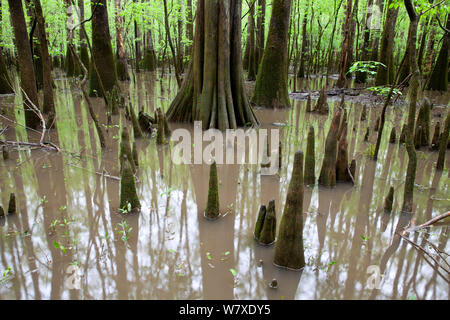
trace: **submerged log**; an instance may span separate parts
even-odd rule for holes
[[[218,183],[218,179],[217,166],[215,161],[211,164],[210,168],[209,187],[208,192],[208,196],[206,209],[204,214],[206,218],[210,220],[214,220],[218,218],[220,213],[219,210],[219,200]]]
[[[133,172],[131,168],[130,163],[125,154],[124,157],[123,162],[121,170],[120,193],[120,208],[124,210],[129,213],[130,212],[139,210],[141,207],[139,199],[137,195],[136,186]]]
[[[432,140],[431,147],[432,150],[437,150],[439,149],[440,139],[440,122],[436,122],[438,123],[436,124]]]
[[[14,193],[10,193],[10,196],[8,208],[8,215],[15,214],[16,212],[16,204],[15,195]]]
[[[388,194],[385,199],[384,208],[385,212],[391,212],[392,210],[393,201],[394,193],[394,187],[391,186]]]
[[[325,153],[320,175],[319,178],[319,184],[325,186],[330,187],[334,187],[336,184],[336,171],[338,135],[339,127],[341,116],[341,111],[339,108],[335,113],[326,139],[325,146]]]
[[[307,147],[305,159],[305,172],[304,181],[305,185],[314,185],[316,177],[315,176],[315,136],[314,127],[310,126],[307,139]]]
[[[325,91],[325,87],[322,87],[317,103],[315,107],[314,112],[324,115],[328,114],[329,110],[329,107],[327,101],[327,95]]]
[[[260,244],[265,245],[270,245],[274,243],[275,242],[276,232],[276,221],[275,204],[275,200],[271,200],[269,203],[268,207],[267,212],[264,218],[264,222],[258,240]]]
[[[278,237],[275,248],[274,263],[277,266],[284,267],[289,269],[298,270],[305,266],[303,239],[303,200],[304,192],[303,169],[303,151],[298,151],[295,155],[291,180],[289,186],[284,210],[279,227]]]

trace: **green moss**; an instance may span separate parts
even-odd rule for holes
[[[303,240],[303,195],[304,191],[303,170],[303,151],[298,151],[295,155],[291,179],[288,190],[285,207],[279,228],[278,236],[275,248],[274,265],[296,270],[303,268],[305,264]]]
[[[209,219],[213,220],[218,218],[220,213],[219,210],[219,200],[218,181],[217,166],[215,162],[213,162],[210,167],[210,171],[209,184],[207,204],[205,212],[205,217]]]
[[[128,210],[129,204],[131,211],[140,209],[140,204],[139,199],[137,195],[135,181],[132,169],[128,161],[125,161],[122,167],[121,173],[120,192],[120,208]]]

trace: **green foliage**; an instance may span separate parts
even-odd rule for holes
[[[374,92],[378,95],[384,96],[388,96],[389,92],[390,92],[391,88],[387,86],[378,86],[374,87],[370,87],[365,90],[368,90]],[[402,94],[403,93],[399,90],[395,88],[393,90],[393,94],[394,96],[397,95],[401,96]]]
[[[386,68],[388,67],[384,64],[380,62],[374,61],[357,61],[350,67],[348,73],[353,73],[358,72],[367,73],[370,75],[376,75],[376,71],[379,66],[383,66],[381,67]]]

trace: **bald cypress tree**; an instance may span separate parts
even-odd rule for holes
[[[244,88],[241,54],[241,10],[242,4],[241,0],[199,0],[197,4],[196,24],[192,58],[189,68],[179,92],[172,102],[167,114],[168,120],[175,122],[185,122],[202,121],[203,129],[216,128],[222,130],[247,125],[257,125],[258,121],[249,104]]]

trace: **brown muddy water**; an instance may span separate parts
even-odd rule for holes
[[[382,105],[369,105],[367,121],[359,122],[363,104],[356,102],[347,102],[349,158],[357,160],[356,185],[340,184],[335,188],[306,187],[304,199],[304,237],[306,266],[300,273],[273,267],[274,247],[262,247],[253,240],[253,231],[260,205],[275,199],[278,224],[281,218],[291,173],[294,152],[305,149],[308,127],[313,124],[316,134],[316,177],[320,172],[325,139],[332,117],[305,113],[306,101],[294,100],[290,110],[255,110],[263,128],[279,128],[284,148],[280,175],[262,177],[258,165],[218,165],[221,211],[226,214],[218,221],[208,221],[202,216],[206,205],[209,165],[174,165],[171,160],[171,145],[157,148],[154,137],[137,140],[139,162],[137,190],[143,207],[141,213],[123,216],[119,211],[118,151],[120,128],[126,119],[113,115],[113,124],[108,126],[102,99],[91,99],[107,134],[107,149],[102,152],[87,107],[76,84],[58,73],[56,93],[58,126],[47,138],[60,147],[61,153],[22,147],[19,151],[11,151],[9,160],[0,162],[0,203],[6,208],[11,191],[16,194],[18,214],[0,220],[0,299],[450,299],[449,275],[408,243],[394,234],[412,222],[418,225],[450,209],[449,171],[435,172],[437,153],[424,149],[419,151],[413,215],[400,213],[408,157],[403,145],[389,143],[389,133],[394,126],[398,134],[407,117],[406,106],[399,105],[389,108],[378,163],[369,158],[375,147],[376,135],[373,129]],[[166,110],[177,91],[174,77],[139,72],[132,81],[123,84],[135,108],[152,114],[159,106]],[[0,139],[19,141],[37,141],[40,134],[23,129],[23,115],[20,109],[20,97],[4,96],[0,98],[3,125],[11,126]],[[447,257],[449,225],[444,223],[409,235],[410,239],[432,253],[441,252],[441,257]],[[432,134],[436,120],[443,121],[450,96],[429,96],[437,105],[432,112]],[[395,187],[394,206],[391,214],[384,213],[383,202],[391,185]],[[319,89],[317,79],[297,83],[298,89]],[[378,286],[370,286],[373,267],[383,275]],[[369,142],[362,141],[368,125],[372,128]],[[275,277],[278,281],[278,290],[267,285]],[[340,102],[332,100],[330,104],[332,110]],[[447,151],[446,166],[450,166],[450,157]],[[19,122],[15,126],[4,117]],[[179,125],[170,124],[172,130]]]

